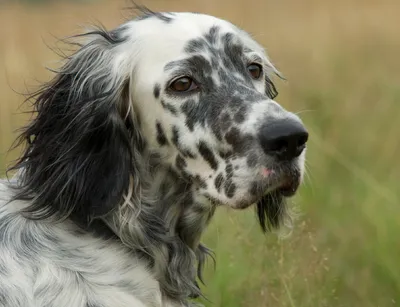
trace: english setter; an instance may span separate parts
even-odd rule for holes
[[[65,58],[65,62],[53,79],[30,97],[36,116],[22,132],[16,144],[26,144],[22,155],[10,170],[16,172],[12,178],[0,183],[0,307],[99,307],[190,306],[192,298],[202,295],[198,284],[206,257],[212,252],[199,242],[203,232],[219,205],[242,210],[254,204],[262,230],[278,226],[288,218],[285,200],[295,193],[302,179],[308,134],[299,118],[286,110],[273,100],[278,95],[270,76],[278,73],[261,47],[247,33],[231,23],[208,15],[192,13],[157,13],[143,8],[141,15],[110,31],[99,28],[77,36],[77,51]]]

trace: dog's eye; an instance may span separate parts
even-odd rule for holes
[[[253,79],[257,79],[256,80],[260,78],[262,74],[262,66],[259,64],[253,63],[248,66],[247,67],[248,70]]]
[[[177,79],[171,83],[170,88],[171,89],[174,91],[179,92],[184,92],[191,91],[197,88],[197,86],[196,84],[191,78],[187,77],[182,77],[178,79]]]

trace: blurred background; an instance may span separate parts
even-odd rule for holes
[[[262,235],[252,210],[240,213],[220,208],[203,240],[216,252],[217,265],[215,272],[210,262],[207,271],[205,293],[209,300],[202,302],[207,306],[237,307],[242,306],[306,307],[313,306],[369,306],[373,307],[400,306],[400,136],[400,2],[396,0],[279,0],[205,0],[187,1],[165,0],[140,1],[153,10],[174,11],[195,11],[214,15],[229,20],[248,31],[265,46],[270,56],[287,81],[275,80],[280,94],[276,100],[289,110],[299,113],[310,131],[307,166],[308,174],[305,183],[293,201],[301,213],[290,236],[281,240],[276,234]],[[129,4],[126,0],[80,1],[12,1],[0,0],[0,174],[4,175],[5,167],[19,152],[6,153],[15,136],[15,130],[27,120],[20,107],[24,97],[14,92],[25,92],[51,77],[45,66],[55,67],[58,57],[45,45],[54,46],[56,39],[78,33],[81,25],[100,21],[109,28],[116,26],[129,14],[121,9]]]

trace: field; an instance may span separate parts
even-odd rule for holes
[[[277,234],[262,235],[252,211],[240,212],[220,209],[204,239],[216,252],[217,265],[215,272],[209,264],[204,290],[209,300],[203,302],[207,306],[312,307],[316,306],[343,307],[375,307],[400,306],[400,162],[400,28],[399,24],[400,4],[395,0],[278,1],[268,0],[228,1],[203,0],[194,1],[155,0],[142,2],[155,10],[190,10],[212,14],[230,20],[247,30],[266,47],[270,57],[288,81],[275,80],[280,93],[277,100],[286,108],[301,115],[310,132],[307,167],[308,173],[305,183],[293,202],[301,213],[290,236],[281,239]],[[13,131],[27,119],[18,112],[23,98],[12,90],[22,92],[51,77],[43,66],[56,67],[57,56],[48,49],[44,43],[55,44],[54,36],[61,37],[76,33],[79,29],[77,25],[99,20],[108,27],[116,26],[128,13],[120,10],[127,2],[113,1],[28,6],[0,3],[0,173],[4,173],[6,163],[15,158],[16,152],[5,154],[13,139]]]

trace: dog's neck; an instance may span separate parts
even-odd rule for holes
[[[156,275],[163,291],[166,296],[184,303],[190,297],[196,297],[202,294],[196,283],[196,274],[201,279],[201,273],[206,257],[210,252],[206,247],[200,244],[200,239],[202,234],[214,213],[215,207],[206,198],[197,195],[195,186],[190,182],[184,180],[168,167],[157,166],[156,170],[152,172],[151,181],[148,186],[140,188],[141,196],[124,203],[123,207],[129,206],[124,212],[116,212],[107,217],[105,221],[114,231],[125,245],[139,253],[149,260],[149,265]],[[127,219],[125,224],[119,224],[123,218]]]

